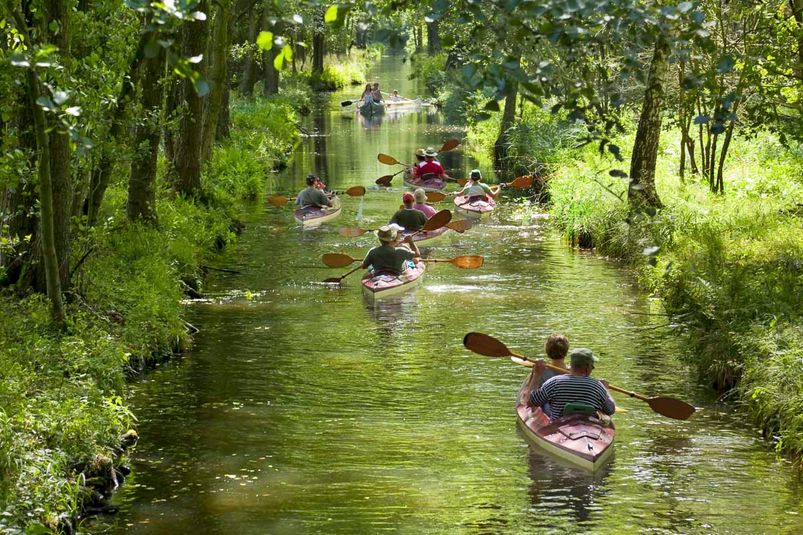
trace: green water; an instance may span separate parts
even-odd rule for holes
[[[485,266],[473,272],[442,264],[430,268],[421,287],[406,295],[375,304],[362,297],[356,273],[338,290],[317,282],[348,270],[322,268],[320,254],[336,251],[359,257],[374,243],[370,236],[349,240],[336,233],[340,226],[376,227],[398,206],[402,189],[399,180],[392,192],[372,190],[362,199],[345,198],[341,218],[316,230],[301,232],[288,209],[254,206],[238,246],[216,258],[216,265],[241,271],[237,274],[213,273],[205,290],[208,300],[190,305],[189,320],[199,328],[194,350],[134,383],[130,401],[138,417],[141,440],[133,453],[132,474],[114,498],[121,512],[90,524],[93,532],[158,534],[365,533],[798,533],[803,531],[800,482],[791,466],[768,452],[757,433],[712,399],[680,361],[682,347],[654,301],[639,291],[626,271],[595,254],[570,250],[548,229],[545,217],[523,217],[508,203],[490,221],[461,235],[446,235],[424,255],[448,258],[462,254],[484,254]],[[645,394],[679,397],[702,408],[685,423],[655,415],[644,402],[614,396],[627,411],[616,416],[618,432],[613,460],[596,476],[560,463],[529,444],[515,425],[514,398],[527,370],[510,362],[472,355],[461,346],[463,334],[475,330],[493,334],[521,353],[538,356],[548,333],[565,332],[575,347],[589,346],[602,358],[594,375]],[[367,124],[337,104],[357,91],[334,94],[304,126],[326,135],[306,139],[293,165],[273,181],[271,189],[287,194],[300,189],[304,174],[316,168],[333,186],[369,185],[390,169],[375,160],[379,151],[404,159],[418,146],[461,135],[461,129],[425,112],[385,118],[380,124]],[[413,97],[417,91],[399,58],[385,58],[372,77]],[[471,165],[458,150],[442,159],[460,177]]]

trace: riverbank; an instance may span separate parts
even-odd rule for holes
[[[231,138],[217,145],[203,178],[203,202],[191,202],[171,193],[161,164],[158,200],[158,227],[129,223],[119,206],[125,206],[126,184],[122,174],[107,193],[100,225],[83,232],[76,242],[73,285],[68,295],[69,328],[63,335],[52,330],[46,299],[40,295],[19,296],[8,291],[0,296],[0,401],[0,531],[11,533],[34,529],[71,532],[80,512],[100,506],[126,474],[124,450],[136,439],[136,418],[126,406],[126,378],[190,346],[194,327],[185,321],[184,297],[203,294],[204,272],[214,267],[216,251],[236,241],[242,202],[262,201],[267,177],[273,170],[284,166],[299,138],[297,113],[284,96],[272,100],[233,98]]]
[[[601,156],[595,145],[576,150],[577,128],[554,119],[548,112],[527,106],[511,137],[511,155],[521,167],[534,170],[543,164],[549,177],[549,209],[553,223],[571,245],[596,249],[600,254],[624,260],[636,269],[645,288],[662,298],[672,327],[685,334],[688,345],[687,362],[723,399],[740,406],[777,450],[798,458],[803,452],[803,425],[798,414],[803,402],[803,373],[797,364],[803,357],[803,301],[803,241],[800,236],[803,194],[803,145],[784,146],[770,133],[760,133],[750,140],[734,139],[726,169],[724,195],[712,195],[700,177],[687,174],[683,182],[677,174],[679,134],[673,130],[662,135],[657,168],[657,189],[665,208],[653,214],[630,214],[627,202],[627,181],[608,174],[611,168],[626,168],[631,156],[623,149],[623,163]],[[490,160],[490,152],[499,124],[492,120],[476,124],[468,134],[474,151]],[[632,132],[616,142],[621,147],[632,147]]]

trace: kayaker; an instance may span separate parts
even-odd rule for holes
[[[372,84],[368,83],[361,97],[363,104],[369,103],[373,102],[372,93]]]
[[[464,187],[458,194],[468,197],[469,201],[483,200],[487,201],[491,198],[495,199],[500,187],[498,185],[496,191],[495,191],[486,184],[482,182],[482,175],[479,169],[473,169],[469,175],[469,180]]]
[[[421,183],[421,175],[420,170],[426,163],[425,152],[425,148],[418,148],[415,152],[416,163],[409,168],[410,180],[413,183]]]
[[[531,391],[541,387],[545,381],[559,374],[546,366],[544,359],[536,359],[529,375],[520,392],[519,399],[523,402],[528,399]],[[569,347],[569,340],[562,334],[558,333],[554,333],[549,336],[544,345],[544,352],[549,359],[551,365],[567,370],[565,359],[568,353]],[[550,413],[546,409],[545,413]]]
[[[389,98],[389,99],[394,102],[410,102],[413,100],[400,96],[400,95],[398,90],[394,90]]]
[[[409,192],[405,192],[402,197],[403,207],[394,214],[389,223],[399,225],[408,231],[419,231],[427,221],[427,216],[420,211],[414,208],[415,198],[413,194]]]
[[[429,147],[424,151],[425,159],[424,164],[418,167],[418,176],[423,178],[426,175],[434,175],[434,178],[440,178],[444,180],[451,179],[446,174],[444,169],[440,163],[436,160],[437,154],[434,148]]]
[[[550,411],[548,415],[552,421],[563,416],[564,408],[568,403],[578,403],[590,406],[594,409],[606,415],[613,415],[615,411],[615,404],[608,391],[606,381],[590,378],[596,359],[591,350],[584,348],[579,348],[571,351],[570,356],[570,366],[568,374],[555,376],[549,379],[539,388],[531,391],[529,399],[530,405],[544,408],[547,404]]]
[[[425,215],[427,219],[431,218],[436,212],[435,208],[425,203],[427,199],[425,190],[421,188],[417,188],[414,192],[415,203],[413,206],[413,208],[421,212]]]
[[[389,273],[396,275],[400,275],[410,263],[420,256],[420,252],[411,236],[406,236],[403,240],[399,240],[399,227],[395,225],[384,225],[377,230],[376,234],[381,244],[369,250],[361,265],[363,269],[370,269],[372,274]],[[404,243],[407,247],[398,247],[398,243]]]
[[[307,187],[299,193],[296,199],[296,204],[300,205],[302,208],[313,207],[328,207],[332,206],[331,200],[327,196],[322,189],[316,188],[316,184],[321,183],[319,178],[313,174],[308,174],[305,180]]]
[[[383,100],[381,92],[379,86],[380,88],[378,81],[373,84],[372,92],[372,96],[373,102],[378,103],[382,102]]]

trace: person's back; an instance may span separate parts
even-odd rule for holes
[[[414,191],[415,205],[414,203],[413,208],[421,212],[425,215],[427,219],[431,218],[437,211],[431,206],[426,204],[427,197],[424,189],[419,188]]]
[[[445,174],[444,168],[438,163],[432,160],[428,160],[419,166],[418,171],[417,169],[418,176],[423,176],[427,174],[432,174],[439,178]]]
[[[470,181],[472,182],[467,183],[461,192],[461,194],[469,198],[476,197],[486,197],[487,194],[491,193],[490,187],[483,183],[475,181]]]
[[[411,206],[410,208],[405,207],[399,210],[394,214],[389,223],[399,225],[408,231],[415,231],[420,230],[427,221],[427,217],[423,212],[416,209]]]
[[[372,275],[386,273],[399,275],[403,272],[408,261],[412,261],[416,256],[420,256],[420,252],[410,237],[405,238],[408,247],[397,247],[398,241],[398,229],[392,225],[381,226],[377,233],[381,245],[373,248],[368,252],[361,265],[364,268],[371,268]]]
[[[529,401],[532,406],[549,407],[549,414],[552,420],[563,417],[564,407],[569,403],[581,403],[607,415],[612,415],[615,411],[615,405],[607,390],[605,382],[589,377],[594,367],[595,358],[590,350],[583,348],[579,348],[572,351],[570,357],[571,364],[569,374],[556,376],[543,383],[541,387],[530,392]]]
[[[310,207],[325,207],[330,205],[329,199],[323,191],[311,185],[300,192],[295,202],[303,208]]]
[[[615,409],[608,404],[609,397],[607,391],[600,381],[594,378],[567,374],[568,375],[558,375],[544,382],[541,388],[532,391],[530,397],[533,404],[538,405],[540,401],[549,402],[553,420],[562,416],[565,405],[569,403],[581,403],[591,406],[596,410],[611,415]]]

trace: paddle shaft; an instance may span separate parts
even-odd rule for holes
[[[649,401],[649,398],[635,392],[629,391],[614,385],[608,384],[609,389],[643,401]],[[545,362],[546,367],[558,373],[563,374],[568,373],[568,370]],[[525,356],[511,352],[511,356],[533,363],[535,362]]]

